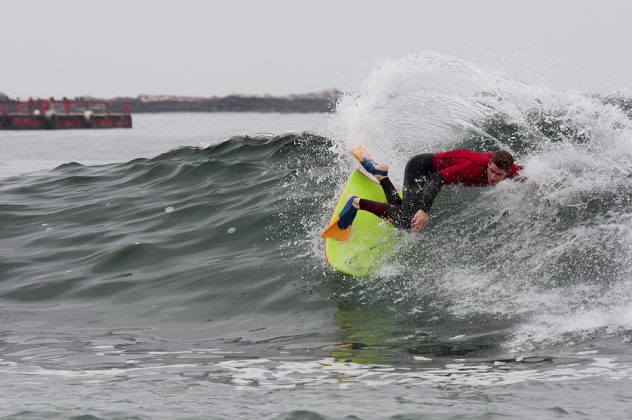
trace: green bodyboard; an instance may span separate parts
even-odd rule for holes
[[[385,260],[390,254],[397,241],[397,231],[392,224],[366,211],[358,211],[350,232],[348,241],[341,241],[331,238],[326,238],[325,245],[325,252],[327,260],[334,269],[342,273],[357,277],[368,276],[381,267]],[[380,184],[369,178],[358,170],[354,170],[343,190],[332,215],[330,222],[334,220],[346,203],[346,198],[351,195],[379,202],[387,202],[385,195]]]

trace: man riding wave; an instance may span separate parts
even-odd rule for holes
[[[435,198],[444,184],[463,184],[469,186],[492,186],[506,178],[515,179],[522,167],[515,164],[513,156],[507,150],[499,150],[494,153],[485,153],[468,150],[455,150],[443,152],[419,154],[409,160],[405,169],[402,199],[388,176],[388,165],[376,163],[367,153],[363,146],[358,146],[350,151],[366,171],[373,175],[380,184],[388,202],[383,203],[351,196],[336,218],[320,235],[325,238],[334,238],[346,241],[358,210],[367,211],[389,221],[397,228],[418,232],[428,226],[430,209]]]

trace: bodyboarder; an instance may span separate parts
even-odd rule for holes
[[[388,176],[388,165],[376,163],[367,153],[363,146],[358,146],[350,151],[367,172],[373,175],[380,184],[386,196],[387,203],[377,202],[353,196],[349,197],[345,205],[338,215],[322,233],[320,237],[347,240],[354,219],[358,210],[364,210],[389,221],[397,228],[418,232],[425,228],[429,222],[429,214],[433,201],[444,184],[463,184],[469,186],[492,186],[506,178],[515,179],[522,167],[515,164],[513,156],[507,150],[499,150],[494,153],[485,153],[468,150],[455,150],[443,152],[419,154],[410,159],[405,168],[402,200]]]

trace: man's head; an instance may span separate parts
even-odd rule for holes
[[[494,185],[503,180],[507,176],[511,174],[512,167],[514,163],[514,158],[507,150],[499,150],[494,153],[487,167],[487,175],[489,184]]]

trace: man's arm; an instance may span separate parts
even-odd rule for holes
[[[411,204],[412,210],[415,212],[411,220],[411,229],[413,232],[417,232],[423,229],[428,225],[429,219],[429,212],[435,198],[443,185],[443,179],[440,173],[438,172],[429,176],[428,180],[422,191],[415,195]]]

